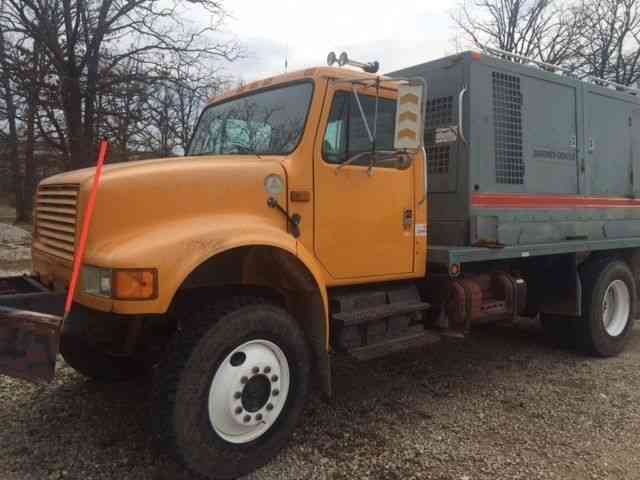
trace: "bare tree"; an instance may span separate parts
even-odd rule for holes
[[[9,159],[12,179],[13,192],[15,196],[16,207],[17,211],[17,220],[23,220],[27,217],[24,207],[24,193],[22,187],[22,178],[20,160],[19,161],[17,110],[14,87],[11,72],[15,69],[11,57],[10,48],[4,31],[0,28],[0,92],[3,98],[8,130],[6,137],[6,153]],[[0,1],[0,13],[5,11],[5,0]]]
[[[208,70],[197,64],[187,64],[176,62],[173,67],[171,86],[174,96],[175,123],[177,138],[177,146],[186,153],[199,115],[209,98],[219,95],[228,83],[223,76],[212,76]]]
[[[579,11],[581,19],[581,36],[575,62],[580,73],[613,81],[626,85],[632,85],[640,80],[640,4],[635,0],[586,0],[581,3]]]
[[[36,168],[36,143],[39,136],[37,129],[41,95],[44,83],[44,79],[48,70],[45,58],[42,53],[42,46],[37,42],[31,42],[30,46],[26,48],[18,44],[18,60],[14,68],[17,85],[17,93],[22,100],[23,108],[21,122],[23,126],[21,157],[23,164],[23,175],[21,188],[23,193],[22,204],[17,210],[22,210],[24,219],[29,220],[33,207],[33,199],[37,183]]]
[[[65,0],[3,0],[7,5],[0,15],[0,24],[5,31],[29,38],[40,44],[57,77],[60,95],[60,109],[63,113],[64,127],[54,129],[59,133],[63,128],[64,137],[56,136],[51,140],[58,142],[57,148],[68,152],[69,166],[75,168],[83,166],[92,160],[97,136],[99,81],[132,57],[146,65],[157,65],[159,53],[170,53],[191,62],[207,62],[217,59],[234,60],[241,51],[234,42],[212,40],[210,34],[218,31],[226,15],[220,3],[213,0],[175,0],[171,2],[160,0],[93,0],[73,2]],[[179,10],[184,4],[205,10],[212,18],[210,26],[195,30],[180,18]]]
[[[99,117],[98,122],[99,127],[111,140],[113,147],[111,161],[127,161],[136,150],[139,145],[139,139],[146,128],[145,119],[145,106],[152,92],[150,85],[155,84],[155,78],[145,69],[145,65],[133,57],[125,61],[117,68],[112,70],[109,75],[103,76],[100,86],[100,92],[98,100]]]
[[[212,71],[208,66],[194,62],[186,63],[182,59],[174,57],[164,63],[165,67],[152,72],[147,71],[148,76],[145,85],[144,105],[142,109],[142,116],[138,123],[140,127],[135,137],[136,147],[146,152],[153,152],[157,155],[164,156],[179,154],[187,151],[198,117],[210,98],[219,94],[228,82],[222,75]]]
[[[574,10],[563,3],[546,0],[467,0],[460,4],[452,17],[467,43],[477,46],[484,45],[550,63],[558,64],[574,57],[575,40],[579,32]]]

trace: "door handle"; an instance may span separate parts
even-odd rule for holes
[[[413,223],[413,211],[410,209],[405,209],[403,213],[403,229],[408,230],[412,227]]]

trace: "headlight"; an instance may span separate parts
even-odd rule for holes
[[[109,269],[90,266],[83,266],[83,292],[88,294],[120,300],[147,300],[156,298],[158,293],[158,279],[157,270],[153,269]]]
[[[152,299],[157,297],[158,290],[157,271],[154,269],[118,269],[113,271],[113,297],[117,299],[126,300],[143,300]]]
[[[93,295],[110,298],[112,295],[112,270],[110,269],[101,268],[85,265],[82,270],[83,286],[83,292]]]

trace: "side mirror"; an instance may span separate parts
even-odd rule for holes
[[[423,144],[423,105],[425,94],[425,87],[421,84],[403,84],[398,87],[397,107],[396,111],[395,128],[394,149],[399,150],[417,150],[421,148]]]

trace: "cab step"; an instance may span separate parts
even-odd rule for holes
[[[417,312],[427,311],[430,307],[430,304],[423,302],[415,302],[407,303],[399,302],[397,303],[386,304],[368,308],[346,312],[336,313],[332,317],[336,325],[343,327],[349,327],[377,321],[397,316],[402,316]]]
[[[349,354],[360,361],[366,361],[385,356],[398,352],[417,348],[436,343],[440,340],[440,335],[431,332],[423,331],[424,332],[407,335],[376,343],[356,348],[349,350]]]
[[[331,302],[332,346],[336,351],[352,353],[356,357],[372,358],[426,342],[424,312],[430,308],[430,304],[422,301],[415,284],[403,284],[401,285],[382,285],[358,289],[347,289],[332,292]]]

